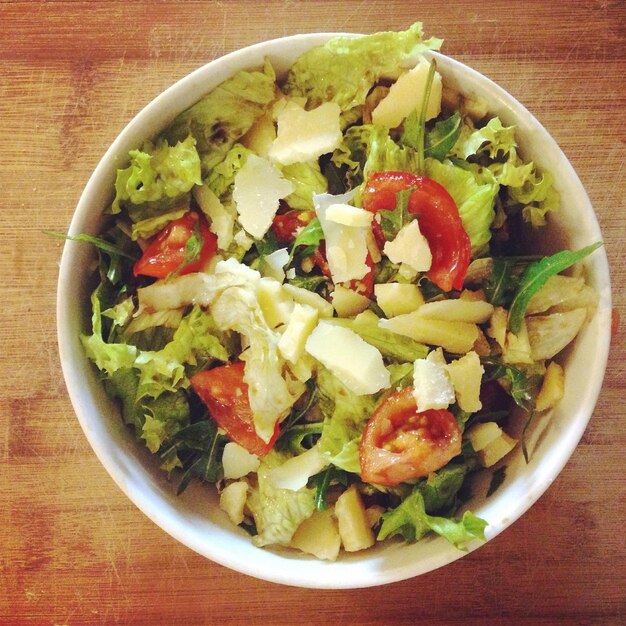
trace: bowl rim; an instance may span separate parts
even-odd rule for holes
[[[181,543],[213,561],[236,571],[268,581],[294,586],[325,589],[347,589],[382,585],[424,574],[452,562],[486,543],[477,541],[471,542],[466,553],[458,550],[439,537],[420,542],[419,559],[411,559],[415,547],[390,543],[384,554],[370,550],[364,559],[350,554],[333,564],[291,554],[286,558],[280,551],[262,550],[253,546],[247,537],[234,536],[235,527],[229,528],[212,523],[210,527],[218,540],[212,542],[205,539],[206,528],[199,509],[185,509],[187,517],[181,518],[181,500],[173,500],[164,495],[168,486],[146,469],[137,444],[116,448],[120,441],[113,441],[112,429],[120,429],[122,425],[105,424],[106,401],[94,386],[98,382],[93,373],[86,373],[87,361],[77,332],[85,322],[74,303],[84,295],[85,285],[73,280],[74,268],[84,266],[89,257],[77,242],[66,241],[61,258],[57,290],[57,324],[58,346],[63,375],[74,410],[87,439],[99,460],[118,486],[147,517]],[[295,60],[294,50],[304,50],[336,37],[359,37],[356,33],[322,32],[287,36],[259,42],[234,51],[210,61],[175,82],[140,110],[123,129],[103,155],[84,188],[72,218],[68,233],[73,235],[95,227],[101,218],[92,208],[95,198],[103,205],[113,186],[112,174],[130,149],[146,139],[144,128],[164,119],[163,108],[172,107],[169,116],[173,117],[238,69],[258,65],[269,53],[283,58],[285,46],[290,50],[289,57]],[[576,418],[560,436],[558,450],[530,465],[535,480],[518,486],[519,495],[509,513],[487,528],[487,540],[491,540],[525,513],[541,496],[561,471],[573,453],[592,415],[601,389],[609,353],[611,299],[608,260],[602,247],[589,258],[589,266],[601,282],[601,306],[595,319],[595,327],[586,333],[593,335],[593,376],[587,378],[584,397],[576,406]],[[500,114],[521,121],[520,134],[530,133],[545,143],[557,161],[561,172],[573,186],[585,208],[579,238],[602,239],[596,215],[578,176],[554,139],[532,114],[510,94],[490,79],[451,57],[432,51],[443,74],[464,76],[478,93],[487,88]],[[246,558],[247,546],[254,551],[254,559]],[[491,508],[501,500],[492,500]],[[158,483],[154,490],[150,480]]]

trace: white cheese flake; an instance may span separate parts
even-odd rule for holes
[[[233,197],[239,217],[239,222],[246,232],[257,239],[261,239],[269,229],[279,206],[279,200],[291,194],[295,188],[292,182],[285,180],[278,168],[265,159],[250,153],[243,166],[235,175]]]
[[[414,270],[420,272],[428,271],[432,263],[432,254],[428,242],[424,236],[420,231],[418,221],[415,219],[402,227],[393,241],[385,243],[383,250],[384,254],[394,263],[402,264],[406,264]]]
[[[388,94],[381,100],[372,113],[372,120],[374,124],[392,128],[399,126],[406,117],[415,109],[420,110],[425,96],[430,64],[424,57],[420,57],[418,64],[413,68],[400,76],[395,83],[391,85]],[[435,72],[426,111],[426,121],[436,117],[441,112],[442,88],[442,82],[440,72]]]
[[[438,351],[433,351],[424,359],[417,359],[414,363],[414,389],[413,393],[419,412],[431,409],[445,409],[455,401],[455,391],[449,374],[445,365],[445,360],[441,364],[442,354]]]
[[[326,219],[339,224],[356,227],[368,227],[372,221],[373,213],[360,208],[345,204],[331,204],[326,211]]]
[[[370,270],[367,264],[369,223],[365,226],[348,226],[328,219],[327,212],[333,205],[332,196],[326,195],[315,196],[315,210],[325,236],[327,260],[334,284],[363,278]]]
[[[321,320],[306,341],[305,348],[307,352],[326,367],[349,389],[357,395],[365,395],[372,394],[390,385],[390,377],[389,372],[385,367],[381,353],[374,347],[366,342],[350,329],[335,325],[330,321]]]
[[[292,101],[288,101],[277,116],[277,136],[269,150],[269,159],[283,165],[289,165],[294,163],[310,161],[330,152],[339,146],[342,139],[340,120],[340,107],[336,103],[328,102],[324,103],[313,110],[307,111]]]

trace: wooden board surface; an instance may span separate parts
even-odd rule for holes
[[[625,458],[626,438],[626,320],[614,338],[603,394],[579,447],[553,486],[525,516],[486,546],[443,569],[415,579],[373,589],[337,592],[301,590],[259,581],[217,566],[177,543],[139,512],[113,483],[92,452],[73,413],[60,372],[55,331],[55,292],[61,244],[42,231],[65,231],[83,187],[102,154],[130,118],[162,90],[193,69],[222,54],[257,41],[300,32],[329,31],[369,32],[404,28],[415,20],[424,20],[427,33],[445,38],[444,51],[489,76],[523,102],[546,126],[574,165],[597,211],[611,265],[615,308],[625,319],[626,211],[625,131],[626,125],[626,3],[617,1],[555,2],[404,2],[396,1],[340,2],[247,1],[233,2],[152,2],[137,0],[130,2],[0,2],[0,234],[0,326],[2,333],[0,392],[0,623],[5,624],[424,624],[617,624],[626,622]]]

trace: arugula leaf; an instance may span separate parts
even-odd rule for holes
[[[319,246],[320,242],[324,239],[324,234],[319,220],[316,216],[303,228],[297,236],[292,246],[290,254],[290,263],[293,258],[296,250],[301,246],[307,246],[304,252],[305,255],[313,252],[315,248]]]
[[[491,496],[502,484],[504,482],[506,475],[506,466],[503,466],[494,471],[487,493],[486,492],[487,497]]]
[[[418,173],[422,173],[424,169],[424,160],[426,156],[436,156],[432,154],[428,154],[426,149],[429,144],[426,134],[426,113],[436,69],[436,63],[433,58],[430,63],[423,100],[419,109],[414,109],[404,120],[402,135],[400,139],[400,144],[411,148],[416,151]],[[439,160],[443,159],[449,150],[455,145],[460,129],[460,118],[459,121],[450,124],[458,126],[458,132],[450,144],[450,138],[444,140],[444,135],[450,135],[450,128],[436,125],[432,139],[434,145],[440,145],[433,150],[439,155],[445,147],[445,152]]]
[[[135,261],[139,258],[139,254],[133,254],[128,252],[122,248],[100,237],[90,235],[83,233],[73,236],[53,231],[44,231],[45,234],[71,241],[78,241],[88,243],[109,255],[116,255]]]
[[[222,476],[223,469],[221,463],[221,458],[223,449],[228,440],[225,436],[219,434],[216,424],[210,419],[204,419],[179,430],[169,441],[169,446],[161,454],[161,458],[168,459],[175,454],[184,457],[183,466],[185,470],[177,490],[179,496],[187,487],[193,478],[197,478],[210,482],[217,482]]]
[[[402,134],[400,138],[400,144],[411,148],[418,151],[420,144],[420,137],[423,133],[423,129],[420,125],[419,113],[417,109],[413,109],[409,115],[404,119]]]
[[[408,497],[404,499],[398,507],[389,511],[382,516],[382,524],[377,539],[381,540],[399,534],[409,543],[417,541],[431,530],[444,537],[459,549],[466,549],[466,544],[473,539],[485,539],[484,530],[488,523],[467,510],[460,520],[434,516],[426,514],[424,497],[418,484]]]
[[[336,483],[348,486],[348,473],[343,470],[331,465],[321,472],[311,477],[308,485],[315,487],[316,491],[315,498],[315,506],[318,511],[323,511],[327,509],[327,492],[331,484]]]
[[[603,242],[597,242],[574,252],[566,250],[557,253],[530,264],[523,275],[512,302],[509,312],[509,326],[512,333],[517,334],[520,330],[528,304],[534,294],[542,288],[550,277],[563,271],[582,259],[601,246]]]
[[[427,78],[424,96],[421,105],[419,119],[419,126],[421,130],[418,140],[418,144],[416,148],[417,154],[417,169],[418,173],[423,173],[425,169],[425,134],[426,112],[430,98],[431,91],[436,69],[436,61],[431,58],[430,66]]]
[[[508,387],[508,392],[515,404],[524,409],[531,414],[534,409],[534,402],[542,377],[538,374],[531,372],[526,372],[509,364],[505,364],[495,359],[486,358],[481,360],[485,368],[484,381],[497,380],[504,382]]]
[[[437,122],[434,127],[425,137],[424,156],[434,158],[442,162],[455,145],[461,132],[462,120],[458,111],[446,119],[438,122]]]
[[[321,275],[307,275],[303,276],[297,275],[295,277],[287,280],[288,283],[294,286],[306,289],[313,292],[317,292],[320,286],[328,282],[328,277]]]
[[[187,265],[194,262],[199,258],[203,245],[203,238],[197,221],[191,235],[185,244],[184,253],[184,260],[175,273],[176,273]]]
[[[488,301],[495,306],[503,306],[509,299],[512,293],[516,290],[519,279],[514,272],[516,265],[515,259],[509,258],[494,258],[490,277],[484,283],[483,288]]]
[[[412,220],[414,216],[409,213],[408,208],[410,198],[415,188],[411,188],[400,191],[396,193],[396,208],[389,210],[386,209],[379,211],[381,222],[381,226],[384,236],[387,241],[392,241],[404,225],[408,224]]]

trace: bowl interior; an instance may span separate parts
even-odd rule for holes
[[[358,588],[389,583],[425,573],[465,555],[439,537],[429,537],[413,546],[390,542],[362,553],[346,554],[333,564],[286,551],[254,548],[245,532],[233,526],[218,506],[213,488],[193,485],[181,496],[175,496],[175,488],[148,452],[135,442],[132,433],[123,426],[117,406],[106,396],[99,375],[84,354],[79,335],[89,329],[90,274],[95,256],[89,247],[69,240],[64,247],[59,276],[57,307],[60,359],[70,397],[81,425],[95,453],[123,492],[155,523],[186,546],[216,562],[243,573],[274,582],[313,588]],[[600,303],[594,319],[587,325],[565,357],[566,373],[565,396],[549,420],[536,425],[530,437],[531,460],[527,465],[520,454],[509,460],[504,484],[490,498],[484,498],[484,489],[479,486],[468,508],[488,520],[487,538],[491,539],[524,513],[543,493],[562,469],[579,441],[593,411],[601,387],[608,354],[611,304],[608,265],[603,248],[586,260],[588,279],[600,294]],[[81,197],[70,226],[69,234],[97,233],[103,223],[102,212],[111,201],[116,169],[124,165],[129,151],[159,132],[177,115],[237,70],[260,66],[267,56],[281,75],[302,52],[329,39],[334,34],[320,33],[283,38],[257,44],[230,54],[205,65],[166,90],[135,117],[112,144],[93,173]],[[537,243],[547,250],[555,249],[557,240],[574,249],[602,239],[592,206],[574,170],[550,135],[520,103],[484,76],[447,57],[434,53],[445,81],[467,95],[479,95],[488,101],[491,113],[499,115],[505,124],[516,123],[522,154],[553,173],[565,210],[556,215]],[[470,551],[483,544],[475,541]]]

